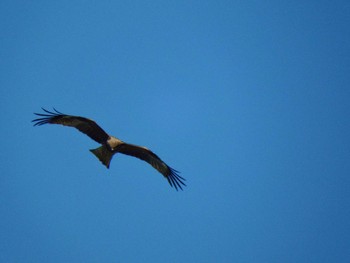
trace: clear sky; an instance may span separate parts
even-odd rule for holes
[[[350,262],[350,38],[350,1],[36,1],[1,0],[0,5],[0,94],[1,98],[0,235],[0,262]],[[88,150],[98,147],[97,143],[75,129],[56,125],[32,127],[33,112],[40,112],[43,107],[94,119],[109,133],[127,142],[148,147],[188,180],[185,190],[176,192],[160,174],[144,161],[118,154],[114,156],[109,171]]]

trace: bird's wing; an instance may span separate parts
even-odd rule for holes
[[[66,126],[74,127],[83,133],[87,135],[92,139],[99,143],[103,144],[108,140],[109,136],[103,129],[92,120],[83,117],[66,115],[54,109],[55,112],[51,112],[42,108],[46,113],[33,113],[36,115],[42,117],[33,120],[32,122],[35,122],[34,126],[46,124],[60,124]]]
[[[117,152],[136,157],[150,164],[164,176],[172,187],[174,186],[177,191],[179,187],[182,191],[182,186],[180,185],[186,186],[185,182],[184,184],[185,179],[178,174],[179,172],[174,169],[170,167],[164,162],[155,154],[147,148],[131,144],[123,143],[116,148]]]

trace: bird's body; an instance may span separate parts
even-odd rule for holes
[[[110,136],[107,140],[105,144],[104,144],[100,147],[99,148],[90,150],[107,168],[109,168],[110,162],[114,154],[116,154],[118,151],[118,146],[123,144],[124,142],[120,140],[113,136]]]
[[[37,115],[42,117],[32,121],[35,122],[34,126],[46,124],[60,124],[66,126],[74,127],[102,145],[98,148],[90,150],[107,168],[109,168],[111,160],[114,154],[121,153],[139,158],[140,159],[149,163],[163,175],[168,181],[170,185],[175,187],[176,190],[181,189],[185,179],[178,175],[179,172],[169,166],[164,162],[154,153],[145,147],[135,145],[126,143],[116,137],[109,135],[99,126],[92,120],[83,117],[68,115],[66,115],[54,109],[56,112],[52,112],[42,109],[47,113],[34,113]]]
[[[107,139],[107,144],[113,152],[119,145],[123,144],[123,141],[122,141],[117,138],[113,136],[110,136],[108,140]]]

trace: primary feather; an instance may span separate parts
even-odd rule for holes
[[[42,108],[45,113],[33,113],[41,118],[33,119],[34,126],[38,126],[46,124],[60,124],[65,126],[74,127],[94,140],[103,146],[90,151],[109,169],[110,162],[114,154],[121,153],[138,158],[150,164],[164,176],[168,180],[169,184],[177,190],[180,189],[182,190],[182,186],[186,186],[184,182],[186,180],[178,174],[179,172],[169,166],[150,150],[144,147],[126,143],[114,137],[109,135],[94,121],[84,117],[68,115],[62,113],[54,109],[54,112],[51,112],[43,108]]]

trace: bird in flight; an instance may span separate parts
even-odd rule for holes
[[[33,120],[35,126],[40,126],[46,124],[60,124],[65,126],[74,127],[94,140],[102,145],[98,148],[89,150],[108,168],[109,168],[111,160],[114,154],[119,153],[125,154],[131,156],[136,157],[150,164],[168,180],[169,184],[177,190],[180,189],[182,190],[182,186],[186,186],[185,179],[178,174],[179,172],[169,166],[150,150],[148,148],[123,142],[117,138],[106,133],[97,123],[90,119],[84,117],[68,115],[62,113],[54,109],[54,113],[43,108],[41,109],[46,113],[33,113],[36,115],[41,117]]]

